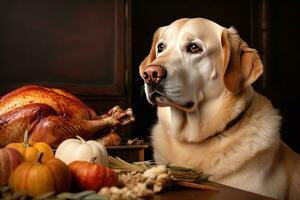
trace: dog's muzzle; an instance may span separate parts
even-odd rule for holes
[[[159,65],[148,65],[148,66],[144,68],[142,76],[146,84],[147,84],[145,88],[148,101],[153,105],[157,105],[161,107],[168,106],[173,106],[185,111],[189,112],[193,110],[195,108],[195,104],[193,101],[189,101],[184,103],[177,103],[177,102],[173,100],[173,98],[165,93],[163,86],[161,81],[167,77],[167,72],[165,68],[163,66]]]

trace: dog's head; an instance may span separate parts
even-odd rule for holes
[[[209,20],[200,18],[189,19],[186,18],[177,20],[168,26],[160,28],[155,32],[150,52],[140,65],[139,72],[145,83],[145,90],[148,101],[152,104],[160,106],[174,106],[185,111],[190,112],[196,109],[200,102],[212,99],[217,98],[227,92],[234,94],[238,94],[253,83],[261,74],[263,70],[262,64],[256,50],[249,48],[247,44],[240,38],[236,31],[232,28],[227,29]]]

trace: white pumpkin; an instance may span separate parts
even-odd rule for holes
[[[73,161],[78,161],[76,160],[98,163],[107,166],[108,161],[107,160],[108,153],[107,152],[105,146],[100,143],[96,141],[92,140],[85,141],[85,140],[78,136],[76,137],[79,139],[67,139],[62,142],[57,148],[55,153],[55,157],[61,160],[68,165],[70,163]]]

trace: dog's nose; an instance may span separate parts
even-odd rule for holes
[[[166,77],[166,71],[162,66],[158,65],[151,65],[149,66],[148,66],[144,69],[143,76],[144,79],[147,84],[152,85],[158,84],[162,79]]]

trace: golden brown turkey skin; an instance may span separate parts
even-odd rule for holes
[[[34,103],[32,104],[24,105],[24,106],[17,108],[14,109],[8,112],[1,115],[0,116],[0,146],[4,146],[12,142],[19,142],[23,141],[23,135],[26,129],[29,130],[33,128],[39,121],[41,119],[50,115],[57,115],[53,108],[47,105],[43,104],[40,104]]]
[[[81,101],[77,98],[71,94],[59,89],[53,88],[48,88],[40,86],[32,85],[28,85],[19,88],[5,95],[0,98],[0,115],[21,106],[30,104],[35,103],[45,104],[51,107],[56,111],[58,115],[64,115],[72,118],[83,119],[93,119],[97,116],[95,112]]]
[[[63,140],[76,137],[77,135],[85,139],[90,139],[94,134],[100,130],[104,129],[106,127],[111,126],[112,121],[108,118],[104,119],[92,120],[83,120],[72,118],[61,116],[49,116],[43,118],[36,124],[31,132],[29,142],[32,143],[41,141],[45,142],[49,144],[53,147],[57,147]]]
[[[124,111],[120,107],[116,106],[110,110],[105,114],[101,116],[97,116],[95,112],[90,108],[74,96],[62,90],[37,86],[33,85],[29,85],[17,89],[1,97],[0,102],[0,146],[4,146],[12,142],[22,142],[25,130],[29,130],[29,142],[36,142],[41,141],[47,143],[53,147],[57,147],[62,141],[68,138],[75,138],[77,134],[85,139],[89,138],[94,134],[105,128],[120,125],[125,125],[134,120],[132,110],[128,109]]]

